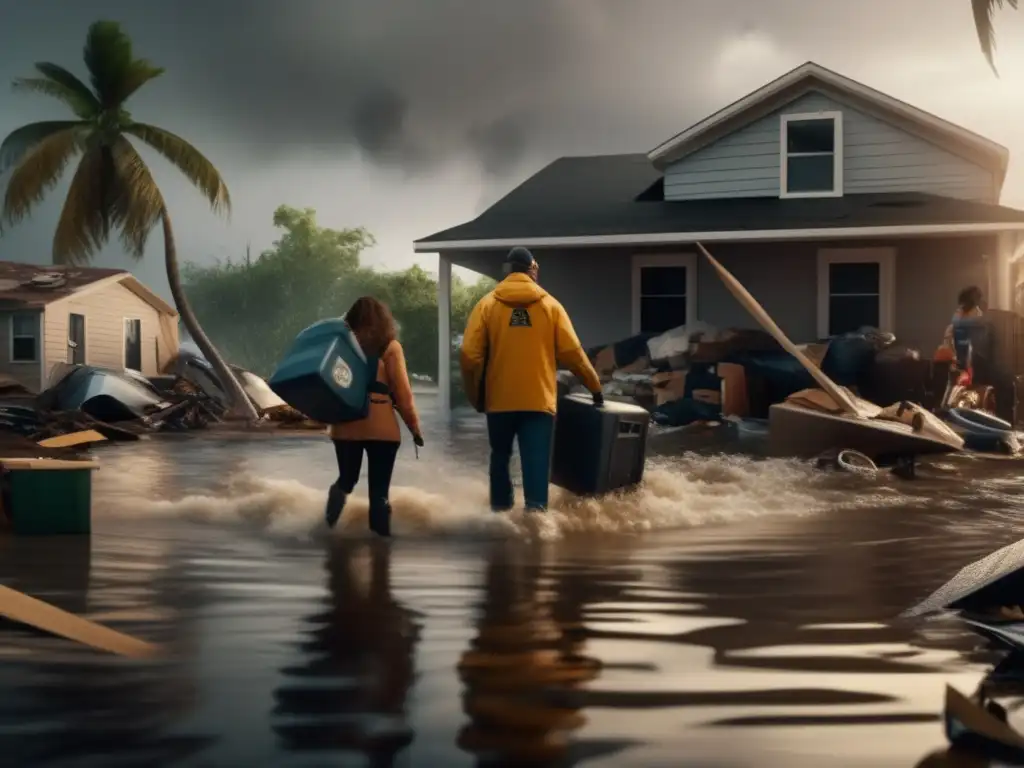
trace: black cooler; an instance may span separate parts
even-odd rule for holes
[[[646,444],[650,415],[647,410],[635,405],[608,401],[600,408],[594,407],[591,394],[573,394],[560,397],[558,401],[551,478],[553,484],[578,495],[601,494],[633,486],[641,482],[644,468]]]

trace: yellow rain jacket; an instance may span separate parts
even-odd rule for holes
[[[464,389],[472,405],[480,412],[529,411],[555,413],[557,394],[556,370],[559,365],[569,368],[593,393],[601,390],[599,377],[587,357],[563,306],[524,273],[513,273],[507,277],[490,293],[480,300],[471,313],[465,330],[460,359]]]

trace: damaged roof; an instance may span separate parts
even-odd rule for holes
[[[471,221],[415,241],[416,251],[429,251],[441,248],[502,247],[508,244],[560,246],[556,239],[589,238],[611,244],[616,237],[625,241],[655,243],[660,235],[786,231],[807,230],[827,236],[829,230],[878,227],[921,227],[954,228],[960,225],[982,228],[1007,224],[1016,229],[1024,229],[1024,211],[1002,206],[909,192],[854,194],[824,198],[789,198],[767,197],[664,201],[662,188],[663,178],[644,153],[562,158],[551,163]]]
[[[20,262],[0,261],[0,307],[11,309],[40,309],[55,302],[66,299],[105,284],[119,283],[161,312],[173,315],[177,314],[175,309],[145,286],[126,270],[108,268],[29,264]]]

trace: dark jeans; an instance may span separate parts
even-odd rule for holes
[[[514,440],[518,442],[521,464],[526,509],[546,509],[548,502],[548,489],[554,430],[554,416],[545,412],[512,411],[487,414],[488,433],[491,452],[490,461],[490,501],[493,511],[503,511],[511,509],[514,503],[514,494],[510,473],[510,464]]]
[[[333,440],[340,475],[333,486],[345,497],[352,493],[360,475],[364,450],[368,459],[369,528],[385,536],[390,534],[390,514],[389,493],[392,476],[400,442]],[[340,515],[341,507],[335,514]],[[344,497],[340,506],[344,507]]]

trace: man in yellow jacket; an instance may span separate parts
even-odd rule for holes
[[[511,249],[504,264],[506,276],[491,293],[482,298],[471,312],[464,335],[460,359],[464,389],[476,410],[486,412],[490,447],[490,501],[493,511],[509,511],[515,502],[509,467],[514,440],[519,445],[526,509],[543,510],[547,505],[557,394],[557,365],[569,368],[593,394],[595,406],[603,405],[600,380],[584,351],[564,307],[537,284],[539,267],[530,250],[519,247]]]

